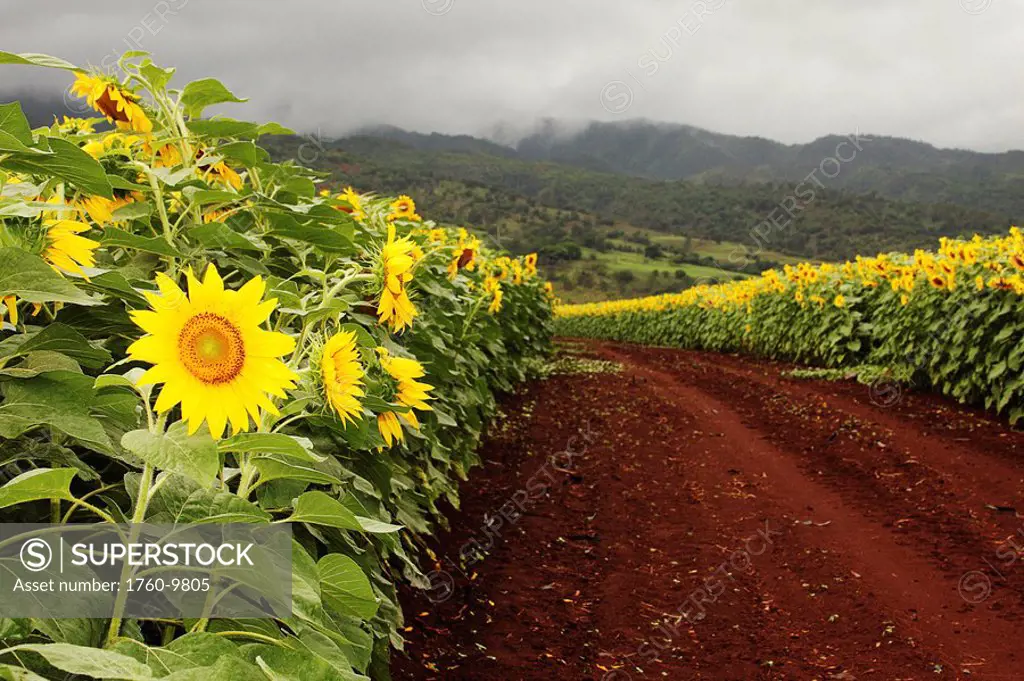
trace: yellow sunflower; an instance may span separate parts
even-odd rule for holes
[[[147,141],[143,146],[143,150],[148,154],[154,156],[153,167],[175,167],[182,164],[182,158],[180,150],[176,145],[168,143],[156,148]]]
[[[835,297],[833,302],[836,308],[841,308],[845,307],[845,297],[840,294]]]
[[[83,220],[86,215],[101,228],[111,224],[122,224],[124,221],[115,221],[113,217],[114,212],[121,208],[134,202],[133,197],[117,197],[110,199],[98,196],[87,196],[76,202],[75,207],[79,210],[79,215]]]
[[[19,318],[16,303],[16,296],[12,295],[8,295],[3,297],[0,301],[6,308],[12,325],[17,326]],[[0,309],[0,322],[3,318],[3,309]]]
[[[364,220],[366,215],[362,205],[362,200],[359,194],[358,195],[350,185],[337,198],[348,203],[351,208],[347,209],[342,208],[341,210],[350,213],[353,218],[358,221]]]
[[[419,221],[423,218],[416,214],[416,205],[412,198],[406,195],[401,195],[395,201],[390,204],[391,211],[388,216],[388,220],[404,219],[414,221]]]
[[[94,132],[94,120],[64,116],[61,121],[55,121],[58,128],[61,132],[70,133],[90,133]]]
[[[90,230],[90,226],[86,223],[60,218],[56,211],[48,211],[43,214],[43,225],[46,230],[46,245],[41,256],[58,272],[76,273],[84,278],[89,279],[82,268],[95,266],[94,252],[100,245],[97,241],[79,235]],[[47,203],[54,203],[56,199],[52,199]]]
[[[201,175],[207,182],[216,183],[226,187],[230,187],[236,190],[241,190],[243,183],[240,175],[222,161],[200,168],[199,171]]]
[[[382,290],[378,307],[379,322],[389,323],[394,331],[398,332],[411,325],[417,312],[406,290],[406,284],[412,280],[412,269],[415,262],[412,254],[416,246],[407,236],[396,240],[395,226],[388,225],[388,239],[381,253],[384,286]]]
[[[359,398],[365,396],[362,387],[365,373],[359,361],[355,332],[344,331],[336,334],[330,338],[324,347],[320,365],[325,394],[328,402],[338,415],[343,423],[354,420],[361,412],[362,407]]]
[[[98,160],[112,150],[119,149],[119,150],[130,151],[131,147],[139,142],[142,138],[135,135],[128,135],[117,132],[109,132],[101,138],[91,140],[83,145],[82,149],[91,156]]]
[[[226,290],[216,269],[211,263],[202,283],[188,271],[188,296],[166,275],[158,274],[156,280],[161,294],[146,294],[153,310],[132,311],[132,320],[147,333],[127,349],[131,359],[154,365],[140,378],[140,384],[164,384],[154,408],[160,413],[168,412],[180,403],[183,420],[187,421],[190,433],[196,432],[205,419],[212,437],[220,439],[229,420],[234,433],[249,429],[251,417],[258,425],[262,410],[279,413],[267,394],[284,399],[286,390],[294,387],[297,376],[279,358],[292,352],[295,342],[289,335],[259,328],[276,309],[277,299],[262,301],[266,284],[258,275],[238,290]]]
[[[524,260],[526,275],[531,278],[537,274],[537,265],[538,257],[537,253],[530,253],[525,256]]]
[[[139,103],[139,97],[112,80],[79,72],[71,89],[72,94],[79,97],[85,97],[89,105],[102,114],[119,128],[148,134],[154,127]]]
[[[413,427],[418,429],[420,425],[413,409],[427,411],[432,409],[425,401],[433,398],[428,394],[434,387],[416,380],[424,376],[425,372],[420,362],[413,359],[394,357],[383,347],[378,347],[377,352],[381,367],[396,383],[394,401],[398,404],[408,407],[409,411],[400,414],[395,412],[385,412],[378,415],[378,428],[389,448],[395,441],[404,442],[404,433],[401,425],[400,418]]]
[[[460,246],[453,255],[449,263],[447,270],[449,279],[454,281],[460,269],[465,269],[471,272],[475,267],[475,248],[465,247]]]
[[[503,291],[499,279],[492,277],[488,277],[484,283],[484,289],[486,293],[491,295],[491,301],[487,310],[492,314],[496,314],[501,310],[502,306]]]

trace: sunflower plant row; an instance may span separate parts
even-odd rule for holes
[[[1024,413],[1024,234],[1014,227],[1007,236],[963,240],[943,239],[937,251],[884,254],[840,264],[802,265],[766,271],[761,277],[717,286],[701,286],[678,293],[638,299],[556,307],[557,330],[561,335],[610,339],[657,345],[746,353],[828,367],[881,366],[892,380],[909,380],[918,386],[931,386],[960,401],[980,404],[1019,420]]]
[[[80,675],[99,678],[234,679],[386,679],[390,651],[402,644],[396,580],[427,586],[419,564],[423,536],[440,521],[439,500],[457,504],[457,483],[478,460],[474,450],[495,406],[494,394],[523,379],[533,357],[547,351],[552,323],[551,291],[537,276],[536,257],[512,258],[489,249],[467,230],[439,226],[418,216],[413,199],[326,189],[322,176],[293,163],[274,163],[257,143],[261,135],[290,133],[280,126],[203,115],[208,106],[243,101],[213,78],[171,87],[172,73],[138,52],[122,57],[117,76],[90,72],[48,55],[0,53],[0,64],[64,69],[74,93],[96,112],[94,118],[67,118],[33,131],[16,102],[0,108],[0,522],[289,523],[293,530],[293,615],[285,620],[140,620],[114,612],[109,620],[0,619],[0,678],[32,680]]]

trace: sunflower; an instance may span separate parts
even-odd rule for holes
[[[89,105],[102,114],[119,128],[148,134],[154,127],[139,103],[139,97],[112,80],[79,72],[70,92],[79,97],[85,97]]]
[[[497,257],[493,262],[493,267],[497,269],[497,274],[493,275],[496,279],[500,281],[508,278],[511,259],[506,256]]]
[[[389,323],[394,331],[398,332],[411,325],[417,311],[408,296],[406,285],[412,278],[412,269],[415,261],[412,254],[416,246],[407,236],[396,240],[395,225],[388,225],[388,239],[381,253],[384,286],[380,296],[378,308],[379,322]]]
[[[359,361],[355,331],[342,331],[331,337],[324,347],[320,365],[325,394],[328,402],[338,415],[343,423],[354,420],[361,411],[361,405],[359,398],[364,396],[362,382],[365,374]]]
[[[416,205],[412,198],[406,195],[401,195],[395,201],[390,204],[391,211],[388,216],[388,220],[404,219],[414,221],[419,221],[423,218],[416,214]]]
[[[164,384],[154,408],[160,413],[168,412],[180,403],[183,420],[188,421],[189,434],[197,432],[204,419],[213,438],[220,438],[229,420],[234,434],[249,429],[250,415],[258,425],[262,409],[277,415],[278,411],[266,394],[284,398],[286,389],[293,388],[298,377],[278,358],[292,352],[296,342],[288,335],[259,328],[277,307],[276,299],[262,301],[266,284],[258,275],[238,290],[226,290],[216,269],[211,263],[202,283],[188,270],[188,296],[166,275],[158,274],[156,280],[161,294],[146,293],[152,309],[132,311],[132,320],[148,333],[128,347],[131,359],[153,364],[140,379],[140,384]]]
[[[385,412],[378,415],[378,428],[389,448],[395,441],[404,442],[404,433],[401,425],[400,418],[413,427],[418,429],[420,425],[413,409],[428,411],[432,409],[425,401],[433,398],[428,393],[433,389],[431,385],[417,381],[426,374],[422,365],[414,359],[394,357],[383,347],[377,347],[377,353],[381,367],[396,384],[394,388],[394,402],[410,409],[400,414],[395,412]]]
[[[501,310],[502,306],[503,291],[499,279],[492,277],[488,277],[484,283],[484,288],[485,294],[490,294],[491,301],[487,310],[492,314],[496,314]]]
[[[55,116],[55,123],[60,131],[66,133],[90,133],[94,132],[94,121],[90,119],[78,118],[63,116],[62,121],[57,121]]]
[[[496,314],[500,311],[502,307],[503,291],[500,285],[497,285],[492,292],[492,300],[487,310],[492,314]]]
[[[79,212],[80,218],[84,220],[86,214],[98,227],[104,227],[109,224],[115,225],[124,223],[123,221],[114,219],[113,215],[117,210],[134,202],[133,198],[129,196],[123,197],[114,196],[113,200],[98,196],[88,196],[77,201],[75,205]]]
[[[225,187],[230,187],[236,190],[241,190],[243,183],[240,175],[222,161],[200,168],[199,172],[203,178],[208,182],[220,184]]]
[[[524,261],[526,273],[530,278],[537,274],[537,265],[538,257],[537,253],[531,253],[524,256]]]
[[[154,156],[153,167],[175,167],[182,164],[182,156],[180,151],[176,145],[168,143],[156,148],[147,141],[143,147],[144,151],[148,154]]]
[[[838,294],[834,299],[833,303],[835,307],[840,308],[844,308],[846,303],[844,295]]]
[[[3,297],[0,301],[6,307],[11,324],[15,326],[18,324],[18,312],[16,304],[17,300],[15,295],[9,295]],[[2,321],[3,315],[3,309],[0,309],[0,321]]]
[[[350,209],[340,208],[345,212],[349,213],[356,221],[362,221],[367,217],[362,205],[362,200],[359,194],[358,195],[350,185],[337,198],[349,204]]]
[[[56,213],[49,213],[56,217],[46,218],[44,213],[43,225],[46,229],[46,245],[41,256],[58,272],[76,273],[84,278],[89,279],[82,268],[95,266],[94,252],[101,244],[79,234],[89,231],[90,227],[87,223],[58,218]]]

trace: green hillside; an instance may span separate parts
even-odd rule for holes
[[[953,205],[919,204],[816,187],[809,197],[807,187],[791,183],[722,185],[681,181],[661,181],[594,171],[555,163],[520,160],[500,151],[505,147],[461,137],[460,151],[424,150],[390,138],[358,136],[323,144],[311,164],[328,173],[334,186],[352,185],[364,191],[408,192],[423,209],[441,220],[476,228],[515,253],[538,251],[545,270],[570,300],[589,299],[594,294],[612,297],[678,290],[697,280],[724,280],[739,274],[757,274],[767,268],[794,259],[837,260],[859,253],[915,248],[932,244],[938,237],[1004,231],[1011,221],[1007,216]],[[308,140],[281,137],[267,144],[281,158],[309,157]],[[805,196],[791,221],[780,206],[786,198]]]

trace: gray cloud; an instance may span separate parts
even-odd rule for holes
[[[861,130],[983,150],[1021,148],[1020,122],[1024,117],[1024,67],[1017,34],[1024,23],[1024,4],[1007,0],[770,0],[631,0],[627,3],[608,0],[312,0],[245,2],[238,0],[90,0],[37,0],[3,8],[0,50],[52,53],[80,64],[100,64],[134,42],[164,64],[179,67],[176,82],[215,75],[251,103],[222,111],[245,118],[277,120],[301,130],[334,135],[368,124],[390,124],[421,131],[484,133],[499,123],[523,129],[545,116],[573,121],[639,118],[685,123],[723,132],[802,142],[832,132]],[[27,89],[58,94],[67,86],[66,75],[19,67],[0,67],[0,96]]]

